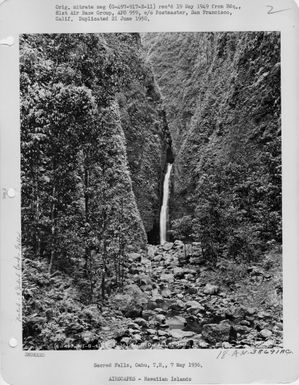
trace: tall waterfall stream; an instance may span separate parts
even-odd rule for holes
[[[167,165],[167,169],[164,180],[163,187],[163,200],[160,215],[160,244],[164,244],[166,242],[167,224],[168,205],[169,193],[169,180],[171,172],[172,166],[172,164],[168,163]]]

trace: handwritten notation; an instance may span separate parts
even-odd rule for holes
[[[283,12],[290,10],[292,8],[282,9],[276,9],[275,11],[274,6],[270,5],[267,5],[267,9],[268,7],[269,9],[267,13],[270,15]]]

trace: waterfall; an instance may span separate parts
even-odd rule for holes
[[[165,175],[163,186],[163,200],[160,215],[160,244],[164,244],[166,241],[167,221],[167,211],[168,207],[169,191],[169,180],[172,167],[172,164],[168,163],[167,166],[167,171]]]

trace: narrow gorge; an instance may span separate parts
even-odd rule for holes
[[[23,343],[24,349],[116,349],[269,348],[282,346],[282,275],[280,75],[280,34],[275,32],[254,32],[208,33],[144,33],[22,35],[20,42],[22,221]]]

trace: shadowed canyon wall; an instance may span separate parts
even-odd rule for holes
[[[176,157],[172,177],[172,190],[170,202],[171,231],[173,237],[188,241],[201,241],[208,256],[229,255],[235,258],[256,256],[269,243],[281,240],[281,153],[280,130],[280,37],[278,33],[257,32],[253,33],[177,33],[147,34],[142,37],[147,48],[148,59],[152,64],[157,82],[161,90]]]
[[[131,68],[133,79],[128,86],[125,91],[118,94],[117,99],[120,106],[122,126],[126,137],[128,161],[136,200],[148,237],[150,243],[159,243],[159,218],[162,195],[163,180],[167,159],[171,158],[171,140],[159,90],[156,85],[151,67],[144,61],[144,53],[140,44],[138,42],[136,49],[139,56],[139,62]]]

